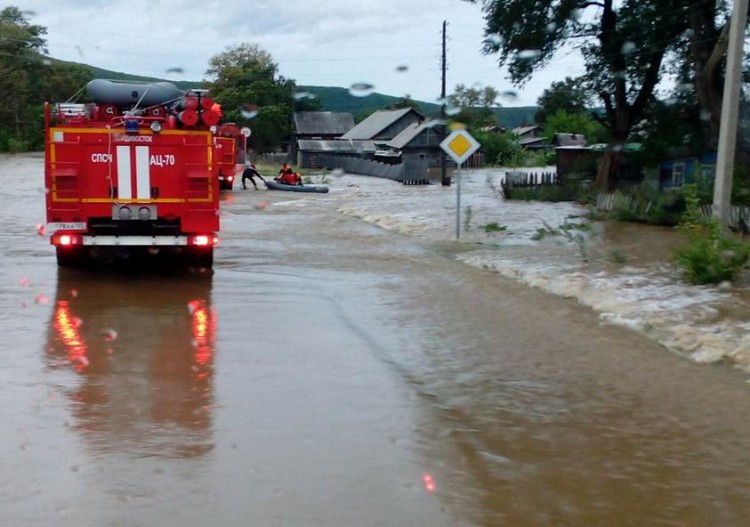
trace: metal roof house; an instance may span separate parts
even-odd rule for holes
[[[340,137],[355,126],[354,120],[351,113],[343,112],[317,111],[305,111],[303,112],[295,112],[293,116],[295,130],[290,155],[291,159],[297,159],[300,146],[298,141],[305,140],[332,140]]]
[[[360,140],[329,140],[307,139],[298,139],[297,165],[302,168],[321,168],[325,165],[322,161],[324,157],[333,155],[340,156],[352,156],[374,158],[376,150],[374,141]]]
[[[548,143],[546,139],[539,136],[542,127],[538,125],[533,125],[531,126],[525,126],[514,128],[511,132],[518,137],[520,146],[526,149],[542,149],[547,147]]]
[[[354,120],[352,114],[346,112],[312,111],[307,111],[303,112],[295,112],[294,117],[295,135],[301,139],[333,139],[343,135],[355,126]]]
[[[385,147],[390,151],[399,154],[404,167],[403,176],[404,181],[410,180],[423,182],[428,180],[430,169],[439,168],[444,154],[439,145],[445,136],[445,126],[441,121],[431,120],[418,123],[413,123],[391,140],[385,143]]]
[[[297,148],[296,158],[298,166],[305,168],[321,168],[320,160],[322,156],[356,156],[374,160],[376,150],[375,143],[383,143],[392,139],[412,124],[421,122],[425,117],[411,107],[397,110],[380,110],[375,112],[354,127],[353,121],[351,128],[339,137],[331,140],[303,139],[296,140]]]
[[[422,114],[412,108],[403,108],[395,110],[381,110],[377,111],[372,114],[341,136],[341,139],[387,141],[392,139],[412,124],[422,122],[425,118]]]

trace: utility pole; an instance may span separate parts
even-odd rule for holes
[[[724,84],[715,181],[713,203],[713,214],[725,229],[728,227],[731,202],[732,184],[736,143],[744,36],[748,9],[748,0],[735,0],[731,18],[726,71]]]
[[[443,21],[442,28],[442,52],[441,69],[442,73],[441,84],[441,120],[445,123],[447,122],[446,110],[446,82],[447,60],[446,46],[447,36],[447,21]],[[441,149],[441,184],[444,186],[450,186],[451,182],[450,177],[447,176],[446,155]],[[445,131],[441,136],[441,142],[446,136]],[[445,130],[445,124],[443,130]]]

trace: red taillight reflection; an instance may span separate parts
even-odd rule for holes
[[[203,377],[207,373],[202,369],[211,365],[213,357],[214,336],[216,331],[216,318],[214,313],[205,303],[205,301],[195,300],[189,303],[191,313],[192,323],[193,343],[195,348],[194,355],[195,363],[201,369],[197,372],[199,377]]]
[[[79,320],[72,316],[68,301],[58,301],[56,310],[54,316],[54,326],[62,343],[65,347],[68,358],[75,368],[79,371],[83,370],[88,365],[87,352],[87,347],[78,330],[80,324]]]

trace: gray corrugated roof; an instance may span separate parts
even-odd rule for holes
[[[413,123],[405,129],[390,141],[386,143],[389,146],[396,149],[401,149],[408,144],[415,138],[417,137],[422,130],[424,130],[426,123]]]
[[[523,146],[536,145],[547,142],[546,138],[542,137],[527,137],[519,139],[519,145]]]
[[[416,111],[411,108],[402,108],[395,110],[380,110],[373,113],[342,136],[342,139],[366,140],[375,138],[379,133],[411,111]]]
[[[537,125],[534,125],[530,126],[523,126],[515,128],[511,132],[520,137],[525,135],[536,130],[540,129],[541,127]]]
[[[304,112],[294,112],[295,129],[297,134],[310,135],[318,134],[323,135],[341,135],[354,128],[354,120],[351,113],[337,112],[319,112],[308,111]]]
[[[339,153],[373,153],[376,149],[373,141],[357,140],[298,140],[299,151],[310,152]]]

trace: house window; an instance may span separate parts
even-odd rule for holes
[[[675,162],[673,166],[672,173],[672,187],[680,187],[684,185],[685,169],[685,162]]]

